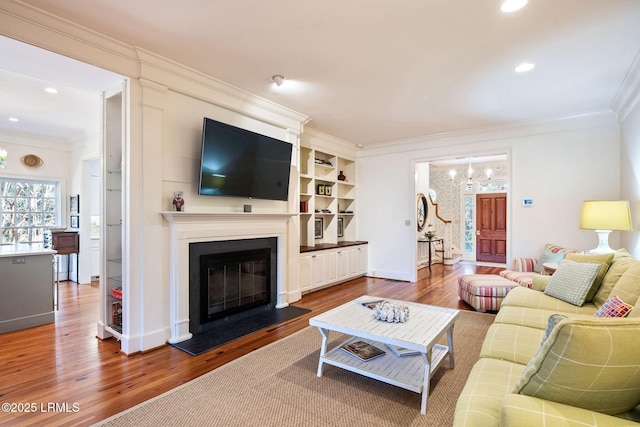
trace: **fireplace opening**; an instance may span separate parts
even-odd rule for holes
[[[278,239],[274,237],[202,242],[189,243],[189,330],[194,336],[213,330],[224,330],[235,327],[255,315],[276,310],[278,278]]]
[[[271,252],[269,248],[226,253],[200,255],[200,306],[200,322],[204,323],[239,312],[271,303]]]

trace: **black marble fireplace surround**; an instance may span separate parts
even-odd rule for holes
[[[277,238],[261,238],[191,243],[189,245],[189,304],[190,332],[195,336],[212,330],[227,329],[257,314],[276,310],[277,292]],[[211,315],[207,312],[207,303],[201,298],[205,292],[201,289],[201,275],[206,273],[206,266],[201,267],[201,260],[208,263],[225,262],[235,255],[252,258],[252,254],[260,254],[265,255],[269,258],[266,270],[269,294],[255,302]]]

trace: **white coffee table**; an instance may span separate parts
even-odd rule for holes
[[[452,335],[455,321],[460,311],[421,304],[387,299],[385,301],[395,302],[409,306],[410,312],[408,321],[404,323],[390,323],[374,320],[374,310],[363,306],[358,302],[380,300],[379,297],[363,296],[310,319],[309,324],[318,328],[322,336],[322,340],[317,375],[322,376],[323,363],[329,364],[415,392],[422,394],[421,413],[426,414],[430,378],[448,354],[450,368],[454,368],[454,359]],[[342,343],[331,350],[327,348],[330,330],[353,336],[347,342],[362,340],[386,351],[384,355],[368,361],[362,361],[341,349]],[[419,355],[400,357],[395,355],[385,344],[394,345],[419,352]],[[437,344],[438,340],[447,334],[447,345]]]

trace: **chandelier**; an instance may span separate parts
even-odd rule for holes
[[[456,187],[460,186],[464,184],[467,188],[472,187],[474,183],[484,184],[477,180],[474,176],[476,171],[472,168],[471,161],[469,161],[468,167],[466,171],[463,175],[461,179],[457,182],[455,180],[457,172],[454,168],[449,171],[449,175],[451,180],[451,184]],[[486,181],[490,181],[493,175],[493,169],[489,168],[484,169],[484,173]]]

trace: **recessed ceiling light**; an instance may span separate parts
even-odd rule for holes
[[[273,76],[272,75],[272,79],[277,86],[281,86],[284,82],[285,81],[285,77],[281,75],[277,74]]]
[[[19,120],[18,118],[14,117],[10,117],[8,120],[11,122],[18,122]]]
[[[523,73],[532,70],[535,66],[535,64],[531,63],[527,63],[525,62],[515,67],[514,71],[519,73]]]
[[[48,87],[44,89],[46,90],[45,91],[52,94],[57,94],[58,92],[58,90],[56,88],[52,87]]]
[[[514,12],[522,8],[527,4],[528,0],[506,0],[502,3],[501,8],[501,10],[506,13],[509,13]]]

